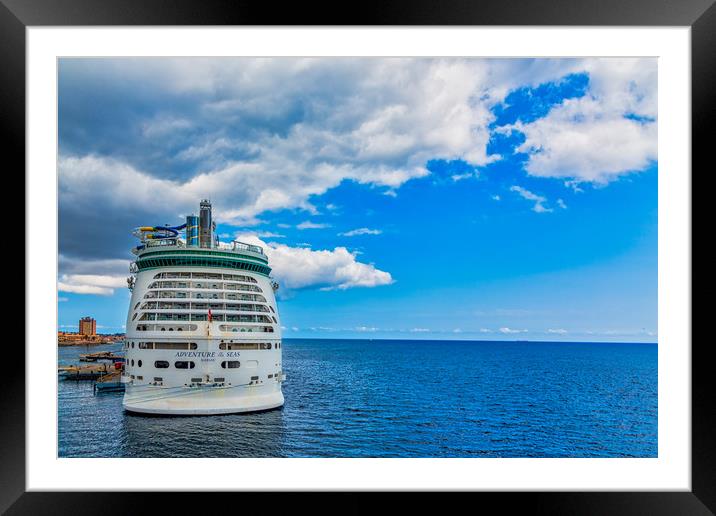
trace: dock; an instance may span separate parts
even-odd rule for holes
[[[105,351],[101,352],[98,352],[86,354],[79,354],[79,360],[83,362],[95,362],[101,360],[123,361],[124,357],[121,355],[117,355],[110,351]]]
[[[58,367],[58,373],[59,377],[68,380],[92,380],[117,371],[112,364],[97,364],[95,365],[89,365],[79,366],[75,365]]]

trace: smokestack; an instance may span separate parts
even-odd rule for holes
[[[200,203],[199,228],[199,245],[203,248],[211,248],[213,243],[212,205],[210,201],[204,198]]]

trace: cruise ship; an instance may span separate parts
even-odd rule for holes
[[[266,410],[283,406],[282,382],[286,379],[282,369],[282,348],[280,322],[275,297],[278,284],[271,279],[268,260],[261,247],[239,242],[223,243],[218,239],[210,201],[201,200],[199,215],[186,216],[186,223],[179,226],[145,226],[133,230],[141,242],[131,251],[137,256],[131,265],[128,281],[131,297],[126,323],[125,366],[122,379],[125,384],[124,409],[135,413],[177,415],[210,415]]]

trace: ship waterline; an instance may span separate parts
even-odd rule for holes
[[[135,233],[143,242],[133,250],[137,257],[131,268],[132,275],[128,281],[132,294],[127,317],[126,350],[124,409],[136,413],[179,415],[212,415],[266,410],[282,406],[284,402],[281,386],[283,380],[280,322],[275,297],[277,285],[269,276],[271,270],[261,248],[242,243],[222,244],[215,238],[210,203],[202,200],[200,217],[187,216],[187,224],[172,228],[158,226],[137,228]],[[187,239],[178,238],[178,231],[185,228]]]

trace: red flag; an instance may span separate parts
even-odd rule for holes
[[[208,321],[211,322],[212,320],[212,315],[211,310],[209,307],[208,314]]]

